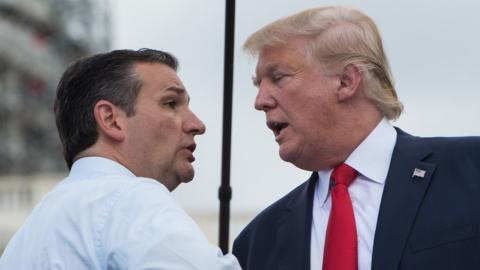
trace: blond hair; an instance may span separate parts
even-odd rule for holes
[[[309,48],[315,58],[330,72],[336,73],[341,72],[349,65],[354,65],[360,69],[363,75],[364,81],[365,94],[377,107],[386,118],[393,120],[399,117],[403,109],[402,103],[398,100],[388,62],[384,52],[380,34],[374,22],[365,14],[355,9],[337,6],[309,9],[278,20],[262,28],[251,35],[244,44],[244,50],[255,56],[267,47],[274,47],[287,43],[290,38],[298,36],[310,37]]]

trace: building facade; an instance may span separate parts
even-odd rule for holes
[[[110,26],[107,0],[43,0],[39,1],[17,0],[0,0],[0,137],[2,141],[0,145],[0,220],[0,251],[10,237],[22,222],[42,195],[67,171],[62,156],[62,152],[54,121],[53,110],[53,102],[58,81],[64,69],[74,60],[90,54],[107,50],[110,42]]]

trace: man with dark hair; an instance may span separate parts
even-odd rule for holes
[[[412,136],[391,125],[390,121],[399,117],[403,107],[398,99],[378,29],[372,19],[356,9],[335,6],[309,9],[276,21],[260,29],[248,38],[244,48],[258,57],[254,84],[259,88],[254,108],[265,112],[267,125],[273,132],[282,159],[302,169],[312,171],[311,178],[259,214],[240,234],[235,241],[233,251],[243,268],[249,270],[291,269],[300,270],[401,270],[480,269],[480,137],[448,138],[423,138]]]
[[[192,181],[194,170],[191,163],[195,160],[193,153],[196,147],[193,137],[205,133],[205,126],[190,109],[187,91],[176,74],[177,60],[168,53],[149,49],[136,50],[120,50],[96,55],[80,60],[69,67],[64,73],[58,86],[54,108],[57,126],[64,149],[64,156],[71,173],[40,201],[26,221],[9,243],[0,261],[0,269],[239,269],[238,263],[232,255],[223,256],[218,247],[210,245],[196,224],[171,197],[169,193],[181,183]]]

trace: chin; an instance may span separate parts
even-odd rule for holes
[[[294,153],[280,149],[279,154],[280,158],[284,161],[290,163],[291,163],[296,166],[299,167],[297,164],[297,155]]]
[[[294,161],[297,160],[300,155],[300,151],[298,151],[298,147],[289,146],[284,144],[279,146],[279,155],[282,160],[294,164]]]
[[[312,164],[313,159],[304,157],[300,151],[292,151],[288,149],[284,148],[280,148],[279,153],[280,157],[283,161],[288,162],[299,168],[303,170],[310,171],[316,171],[318,167],[314,165],[316,164]]]
[[[186,169],[181,171],[178,175],[179,175],[179,179],[181,183],[187,183],[193,180],[195,174],[193,168],[189,168],[191,169]]]
[[[188,183],[192,181],[193,179],[193,175],[191,176],[186,177],[181,180],[181,183]]]

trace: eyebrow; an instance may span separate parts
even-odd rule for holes
[[[177,86],[170,86],[166,88],[165,91],[169,91],[176,92],[178,94],[185,94],[186,92],[186,91],[183,87]]]
[[[177,86],[171,86],[165,89],[165,91],[169,92],[173,92],[177,94],[178,95],[185,95],[187,97],[187,101],[189,104],[190,100],[190,96],[187,93],[185,88]]]

